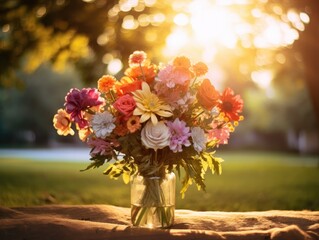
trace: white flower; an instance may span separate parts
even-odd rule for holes
[[[191,134],[193,141],[194,148],[197,152],[201,152],[206,149],[206,143],[207,141],[204,130],[199,127],[193,127],[191,130]]]
[[[148,121],[143,129],[142,128],[141,135],[141,139],[143,144],[146,148],[150,148],[155,150],[156,151],[157,149],[161,149],[169,145],[170,141],[170,131],[163,121],[158,122],[155,126],[151,121]]]
[[[106,111],[102,113],[96,113],[93,117],[91,121],[91,125],[94,133],[95,133],[96,137],[100,138],[104,138],[110,135],[114,128],[115,128],[115,123],[114,125],[115,118],[113,118],[112,114],[111,114],[107,111]]]

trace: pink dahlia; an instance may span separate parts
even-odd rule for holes
[[[183,145],[187,147],[191,145],[189,138],[191,135],[190,128],[188,127],[186,127],[186,123],[185,122],[180,120],[178,118],[173,121],[175,122],[168,122],[167,125],[169,127],[171,134],[170,142],[169,147],[173,152],[182,152],[182,147]]]
[[[79,128],[84,128],[88,126],[88,122],[84,117],[84,111],[94,106],[96,106],[100,105],[104,103],[104,99],[101,97],[99,92],[94,88],[84,88],[80,90],[76,88],[72,88],[68,93],[65,98],[65,104],[64,104],[66,112],[70,114],[71,118],[71,120],[78,124]]]

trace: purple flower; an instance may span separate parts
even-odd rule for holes
[[[65,98],[65,104],[64,104],[66,112],[70,114],[71,118],[72,121],[76,122],[79,126],[81,128],[88,126],[88,122],[84,117],[84,111],[90,108],[91,107],[100,105],[104,103],[104,98],[100,97],[100,93],[94,88],[84,88],[80,90],[76,88],[72,88],[68,93]]]
[[[103,139],[95,138],[91,138],[88,140],[88,144],[92,149],[90,153],[91,156],[94,157],[101,155],[102,156],[112,156],[114,148],[119,146],[119,143],[114,139]]]
[[[186,127],[186,123],[184,121],[180,121],[178,118],[173,121],[175,122],[168,122],[167,125],[169,127],[171,134],[170,143],[169,148],[174,152],[182,152],[182,145],[186,146],[187,147],[191,145],[190,141],[188,140],[191,135],[189,127]]]

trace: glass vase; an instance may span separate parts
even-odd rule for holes
[[[138,175],[132,177],[131,182],[131,221],[134,227],[135,226],[153,228],[166,228],[171,227],[174,221],[175,205],[175,193],[176,179],[175,175],[172,171],[171,173],[167,173],[162,177],[145,177]]]

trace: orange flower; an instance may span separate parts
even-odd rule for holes
[[[128,130],[126,126],[122,125],[116,125],[115,130],[114,128],[114,133],[119,136],[125,136],[128,132]]]
[[[219,93],[214,87],[208,79],[204,79],[202,83],[199,88],[196,96],[197,96],[198,101],[205,109],[210,110],[218,104],[220,95]]]
[[[71,123],[70,116],[64,109],[59,109],[57,113],[57,114],[54,115],[53,121],[53,125],[56,130],[57,128],[57,133],[60,135],[67,136],[68,134],[73,135],[74,135],[74,131],[71,127]]]
[[[116,126],[114,130],[113,131],[116,135],[120,136],[124,136],[129,133],[129,131],[127,127],[127,122],[126,124],[125,116],[120,115],[118,116],[117,117],[115,123]]]
[[[176,57],[173,61],[173,65],[176,67],[180,67],[187,68],[187,69],[191,66],[191,62],[190,62],[189,58],[188,58],[184,56],[179,56],[181,57]]]
[[[197,76],[201,76],[206,74],[208,70],[208,68],[206,64],[202,62],[199,62],[194,65],[193,66],[193,70],[196,75]]]
[[[130,77],[136,80],[147,81],[145,82],[150,83],[154,81],[156,74],[156,67],[152,64],[146,64],[148,65],[138,66],[137,66],[129,68],[125,71],[125,75]]]
[[[130,94],[135,91],[141,89],[142,83],[141,81],[137,81],[129,77],[123,77],[115,86],[116,92],[118,96],[121,96],[129,93]]]
[[[78,130],[79,139],[83,142],[85,142],[89,136],[92,132],[90,128],[83,128]]]
[[[139,129],[140,129],[141,125],[140,122],[140,118],[138,116],[134,116],[134,115],[130,117],[127,122],[127,128],[131,134],[132,133],[133,133]]]
[[[98,81],[98,88],[100,92],[105,93],[109,92],[113,87],[116,81],[116,80],[113,76],[109,75],[105,75],[101,77]]]

